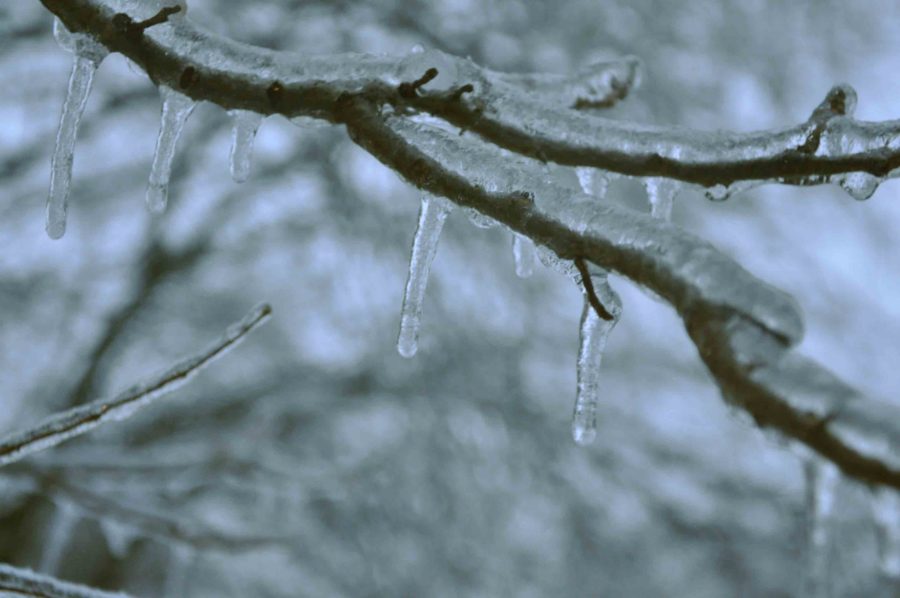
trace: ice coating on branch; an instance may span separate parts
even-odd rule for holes
[[[872,514],[876,525],[878,535],[879,565],[882,575],[894,581],[900,581],[900,494],[895,489],[884,487],[872,488],[871,501]]]
[[[425,194],[421,200],[418,222],[413,241],[401,313],[400,329],[397,344],[397,348],[400,355],[407,358],[413,357],[417,351],[421,316],[430,267],[436,253],[440,235],[447,217],[451,209],[451,204],[436,196]]]
[[[621,302],[614,290],[610,287],[605,272],[591,273],[591,277],[597,297],[613,317],[610,321],[600,317],[590,303],[586,293],[580,323],[580,344],[577,361],[577,379],[576,398],[572,418],[571,430],[573,439],[578,445],[588,445],[596,439],[596,412],[600,397],[601,387],[600,367],[609,334],[618,321],[621,313]]]
[[[402,58],[398,66],[397,76],[401,82],[409,83],[419,80],[428,70],[433,68],[437,70],[437,76],[420,86],[423,91],[446,91],[456,86],[459,77],[455,59],[440,51],[415,45],[406,56]]]
[[[228,113],[232,119],[232,142],[230,154],[230,172],[234,181],[240,183],[245,182],[249,176],[252,164],[252,154],[255,137],[262,120],[262,116],[256,112],[245,110],[232,110]]]
[[[582,190],[585,194],[600,198],[601,199],[605,197],[609,181],[606,175],[600,170],[589,167],[576,167],[575,172]]]
[[[80,121],[90,92],[95,71],[107,53],[106,49],[87,35],[70,33],[58,19],[54,19],[54,36],[61,47],[74,54],[73,67],[70,75],[51,162],[50,186],[46,207],[46,229],[48,236],[54,239],[60,238],[65,234],[68,198],[70,191],[75,142]]]
[[[195,103],[193,99],[164,85],[160,85],[160,93],[163,101],[159,134],[153,159],[146,195],[146,203],[149,210],[154,213],[160,213],[164,211],[167,205],[168,197],[168,188],[176,145],[185,123],[195,107]]]
[[[478,228],[485,229],[489,229],[494,228],[498,225],[497,221],[472,208],[465,208],[464,212],[471,223]]]
[[[516,275],[520,278],[529,278],[533,273],[535,258],[535,247],[530,238],[514,233],[513,236],[513,251]]]
[[[331,124],[326,120],[309,116],[299,115],[289,119],[291,123],[301,128],[308,129],[319,129],[327,127]]]
[[[822,596],[828,587],[829,543],[830,539],[831,517],[834,507],[836,491],[840,477],[836,465],[804,449],[803,453],[807,455],[804,460],[806,524],[807,575],[806,580],[809,596]]]
[[[673,205],[673,201],[678,191],[678,185],[673,180],[657,177],[651,177],[644,180],[644,185],[647,192],[648,199],[650,206],[650,212],[653,217],[659,218],[668,221],[671,217],[671,213]]]

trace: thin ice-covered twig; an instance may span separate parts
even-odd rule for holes
[[[5,594],[37,597],[42,598],[127,598],[127,594],[117,593],[111,593],[84,586],[63,581],[55,578],[40,574],[28,569],[20,568],[5,564],[0,564],[0,590]]]
[[[118,421],[126,418],[158,398],[177,389],[199,372],[202,368],[223,355],[241,341],[245,336],[267,320],[271,313],[269,305],[261,305],[250,312],[244,319],[228,328],[224,336],[199,354],[181,361],[150,381],[133,387],[112,399],[101,399],[51,416],[28,430],[11,434],[0,441],[0,467],[34,453],[49,448],[75,436],[83,434],[108,421]]]

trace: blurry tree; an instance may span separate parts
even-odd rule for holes
[[[3,405],[0,426],[16,441],[49,413],[74,408],[126,386],[261,298],[272,302],[276,321],[166,404],[0,470],[0,561],[0,588],[53,595],[55,581],[18,567],[99,587],[152,595],[565,595],[570,596],[893,595],[900,572],[898,408],[869,396],[897,396],[897,283],[892,275],[900,210],[889,202],[853,207],[826,182],[865,200],[900,163],[900,124],[887,118],[897,44],[889,26],[892,3],[666,2],[550,3],[385,0],[367,3],[191,1],[189,19],[160,2],[129,0],[42,0],[60,20],[56,38],[77,55],[53,164],[48,233],[63,234],[69,160],[79,111],[101,60],[79,135],[69,230],[60,242],[42,237],[40,212],[66,60],[50,41],[50,14],[35,2],[0,7],[3,52],[0,143],[0,283]],[[415,201],[395,173],[424,191],[406,294],[400,353],[416,353],[417,297],[426,303],[416,360],[391,355]],[[566,441],[565,423],[576,388],[587,408],[597,391],[597,441],[587,450]],[[451,213],[427,295],[421,285],[451,203],[461,204],[478,225],[513,229],[515,267],[503,228],[474,232]],[[259,114],[284,116],[304,128],[296,135],[279,116],[266,120],[257,135],[249,180],[240,187],[222,177],[230,135],[220,106],[232,112],[232,175],[243,180]],[[799,305],[747,270],[798,296],[808,323],[802,351],[859,384],[859,393],[796,352],[803,332]],[[578,288],[531,268],[529,239],[541,246],[544,260],[577,280]],[[597,361],[620,303],[608,280],[621,292],[621,316],[600,370]],[[142,194],[158,212],[166,195],[172,165],[168,211],[149,216],[134,205]],[[160,135],[145,72],[163,93]],[[575,420],[575,439],[590,440],[590,414]],[[739,194],[742,201],[698,205],[697,190],[715,200]],[[856,91],[830,82],[852,78],[864,98],[855,114]],[[648,299],[626,278],[662,297],[675,311]],[[640,56],[649,71],[637,94],[638,67],[629,54]],[[679,122],[684,130],[630,123]]]

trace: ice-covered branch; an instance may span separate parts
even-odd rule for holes
[[[752,133],[708,132],[642,126],[603,119],[585,108],[603,106],[637,81],[633,59],[605,65],[587,76],[593,83],[579,86],[572,79],[495,74],[468,61],[435,51],[416,52],[402,58],[357,55],[303,56],[255,48],[211,34],[181,17],[136,35],[114,24],[150,18],[162,3],[131,0],[41,0],[72,31],[89,33],[110,50],[121,52],[145,69],[152,80],[196,100],[210,101],[228,109],[318,118],[346,126],[353,140],[419,188],[475,210],[550,249],[564,260],[584,259],[625,276],[659,294],[676,309],[722,390],[761,423],[803,442],[859,480],[900,488],[900,408],[861,396],[819,366],[788,351],[802,337],[802,320],[793,299],[759,280],[710,245],[661,219],[626,210],[548,177],[538,161],[600,168],[629,175],[675,179],[705,186],[719,199],[734,187],[772,180],[790,184],[841,183],[855,198],[865,198],[900,165],[900,121],[868,123],[851,118],[856,95],[846,86],[836,87],[804,123],[785,129]],[[411,118],[426,112],[481,138],[442,130]],[[657,195],[658,213],[663,216],[668,198]],[[503,155],[496,145],[520,155]]]
[[[223,337],[198,354],[181,361],[148,382],[133,387],[111,399],[102,399],[55,414],[27,430],[11,434],[0,440],[0,466],[16,461],[30,454],[49,448],[75,436],[83,434],[108,421],[117,421],[130,417],[133,413],[162,396],[177,389],[197,374],[200,370],[235,346],[249,333],[268,319],[272,309],[267,305],[262,305],[251,311],[244,319],[228,328]]]
[[[803,335],[802,319],[793,299],[756,278],[706,242],[661,219],[628,210],[546,179],[540,166],[525,159],[491,158],[490,147],[479,140],[378,112],[374,106],[362,100],[347,99],[343,109],[350,137],[415,185],[475,209],[550,248],[563,259],[583,258],[630,278],[666,299],[678,312],[721,388],[762,424],[803,442],[839,466],[845,474],[865,482],[900,487],[900,409],[893,404],[865,398],[811,361],[789,352]],[[490,175],[491,184],[506,180],[499,190],[488,190],[480,180]]]
[[[900,167],[900,121],[866,122],[851,118],[856,96],[849,86],[836,86],[823,102],[833,108],[828,113],[818,110],[806,121],[784,129],[744,133],[647,126],[601,118],[591,110],[572,109],[605,106],[623,97],[638,80],[634,58],[596,65],[570,77],[501,74],[482,68],[471,61],[432,50],[401,58],[360,55],[303,56],[240,44],[208,32],[180,16],[136,35],[120,24],[152,17],[166,2],[129,0],[40,0],[73,31],[90,33],[111,51],[121,52],[140,65],[157,84],[170,87],[193,99],[213,102],[227,109],[312,117],[340,123],[336,101],[346,93],[403,110],[425,111],[478,134],[497,145],[527,156],[573,166],[590,166],[628,175],[664,177],[706,186],[714,197],[724,197],[733,184],[773,181],[789,184],[839,183],[859,199],[871,195],[880,180]],[[411,91],[408,84],[421,78],[431,67],[438,70],[438,78]]]
[[[44,598],[127,598],[125,594],[104,592],[100,590],[67,582],[26,569],[14,567],[6,564],[0,564],[0,590],[4,595],[29,596]]]

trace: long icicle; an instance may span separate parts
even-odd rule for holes
[[[146,195],[146,203],[149,210],[154,213],[160,213],[165,210],[168,200],[168,188],[176,145],[187,119],[195,107],[195,103],[193,99],[164,85],[160,85],[160,92],[163,101],[160,128],[151,169]]]
[[[262,120],[262,116],[256,112],[245,110],[232,110],[228,112],[232,119],[233,124],[232,131],[232,142],[230,154],[230,172],[234,181],[240,183],[245,182],[248,178],[251,170],[253,146],[255,137]]]
[[[536,257],[536,250],[534,244],[531,239],[517,233],[513,233],[513,252],[515,263],[515,269],[516,275],[520,278],[527,278],[532,276]]]
[[[60,46],[74,55],[73,64],[63,105],[54,149],[51,160],[50,188],[46,205],[46,221],[45,228],[49,238],[58,239],[64,235],[66,228],[67,207],[70,190],[74,157],[74,148],[79,125],[92,87],[94,73],[107,53],[105,48],[85,34],[71,34],[57,18],[54,22],[54,35]]]
[[[443,200],[430,194],[422,197],[417,227],[412,247],[408,273],[402,307],[400,329],[397,344],[397,348],[400,355],[407,358],[413,357],[417,351],[419,331],[424,298],[431,264],[435,256],[440,235],[447,216],[452,208]]]
[[[836,466],[830,462],[814,454],[809,454],[804,460],[806,524],[806,595],[810,598],[827,597],[829,590],[828,564],[831,518],[834,506],[836,489],[840,476]]]
[[[592,443],[596,437],[596,412],[600,395],[600,371],[603,354],[609,334],[618,321],[621,314],[621,302],[618,296],[608,283],[606,272],[591,274],[591,280],[598,299],[612,316],[612,320],[604,320],[591,305],[586,291],[580,326],[580,345],[577,362],[577,379],[576,398],[572,418],[571,428],[573,440],[579,445],[587,445]]]
[[[872,492],[871,501],[872,513],[878,533],[879,566],[881,574],[889,580],[895,583],[900,582],[900,493],[892,488],[874,488]]]

